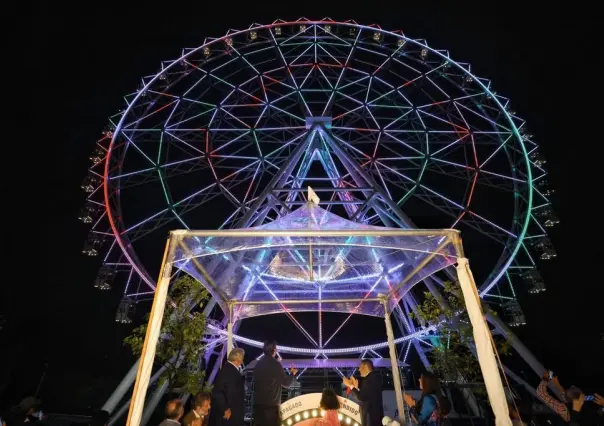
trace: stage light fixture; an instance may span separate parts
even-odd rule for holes
[[[324,410],[313,409],[296,414],[284,420],[281,426],[294,426],[298,423],[311,417],[323,417],[325,414]],[[338,413],[338,418],[342,426],[360,426],[354,419],[341,413]]]

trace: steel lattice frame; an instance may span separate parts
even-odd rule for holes
[[[306,201],[303,193],[307,184],[321,192],[322,206],[350,219],[370,224],[413,228],[417,219],[422,227],[462,229],[470,260],[475,253],[496,252],[483,276],[476,274],[482,297],[491,303],[512,305],[517,315],[523,315],[515,300],[516,277],[523,275],[526,281],[541,283],[534,261],[535,249],[544,259],[555,255],[544,228],[556,223],[548,196],[552,193],[545,180],[544,162],[521,119],[510,109],[508,100],[493,92],[489,81],[472,75],[469,64],[453,61],[447,52],[430,48],[424,40],[412,40],[399,31],[385,31],[376,25],[362,26],[353,21],[335,22],[327,18],[319,21],[276,22],[228,32],[222,38],[206,39],[200,47],[183,50],[181,58],[163,63],[159,73],[143,79],[140,90],[125,97],[126,109],[114,117],[92,156],[94,165],[83,186],[90,194],[85,216],[93,225],[87,247],[108,246],[103,270],[126,277],[125,297],[131,300],[151,297],[155,284],[136,252],[153,235],[166,235],[168,228],[207,228],[202,219],[204,206],[223,216],[222,229],[263,224],[293,210]],[[406,358],[412,345],[426,363],[420,342],[428,329],[420,330],[407,316],[418,303],[410,292],[395,314],[403,333],[401,354]],[[320,355],[377,352],[385,343],[356,348],[330,348],[320,326],[317,340],[304,330],[312,348],[281,348],[285,352]],[[219,347],[224,341],[224,329],[218,320],[210,324],[208,338]],[[438,291],[438,277],[425,281],[430,291]],[[237,335],[237,341],[258,347],[259,342]],[[145,216],[133,217],[131,211],[145,209]]]

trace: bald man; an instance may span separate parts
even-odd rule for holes
[[[168,401],[166,405],[165,410],[165,420],[162,421],[159,426],[180,426],[180,420],[183,416],[184,412],[184,407],[182,401],[178,399]]]

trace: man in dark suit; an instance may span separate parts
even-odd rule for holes
[[[255,395],[254,396],[254,426],[281,426],[281,420],[279,407],[281,403],[281,393],[283,387],[289,388],[292,384],[297,373],[297,369],[291,366],[290,371],[291,375],[286,374],[280,362],[275,358],[277,351],[277,343],[274,341],[266,341],[263,350],[264,355],[258,362],[254,370]]]
[[[227,362],[221,369],[214,383],[212,391],[212,402],[213,408],[210,418],[210,426],[240,426],[244,425],[245,385],[241,370],[245,354],[244,350],[240,348],[234,348],[228,355]]]
[[[201,392],[194,397],[192,409],[185,415],[182,421],[182,426],[207,426],[208,424],[209,414],[211,406],[211,395],[206,392]]]
[[[383,417],[384,417],[382,395],[382,384],[381,377],[376,371],[374,373],[373,362],[367,359],[361,361],[359,368],[361,379],[360,383],[355,377],[343,378],[344,384],[350,388],[360,403],[362,426],[381,426]]]

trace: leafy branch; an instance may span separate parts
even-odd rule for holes
[[[200,370],[198,365],[200,357],[205,349],[202,342],[206,328],[206,318],[202,312],[193,310],[209,299],[209,294],[198,281],[187,275],[183,275],[174,281],[171,287],[170,298],[166,306],[155,359],[159,364],[167,366],[160,379],[161,383],[168,381],[170,389],[181,388],[190,393],[195,394],[206,389],[204,382],[205,372]],[[130,347],[134,355],[139,356],[142,352],[149,315],[146,315],[144,324],[134,329],[131,335],[124,339],[124,344]]]
[[[424,302],[418,306],[416,312],[410,315],[421,324],[439,324],[436,335],[431,337],[432,349],[429,356],[433,369],[441,375],[444,379],[456,381],[461,378],[468,382],[477,382],[483,380],[478,362],[471,349],[474,345],[473,330],[467,314],[461,288],[456,284],[445,282],[443,296],[449,307],[442,307],[432,293],[424,292]],[[509,354],[509,343],[498,336],[494,336],[495,345],[500,354]]]

